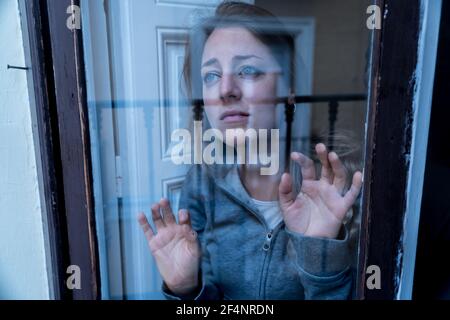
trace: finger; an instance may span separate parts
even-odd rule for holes
[[[184,225],[185,224],[189,226],[192,226],[190,216],[188,210],[184,209],[180,209],[178,213],[178,220],[180,225]]]
[[[279,200],[281,207],[288,206],[294,201],[295,197],[293,193],[292,180],[290,174],[286,173],[285,172],[282,176],[281,181],[279,187]]]
[[[164,222],[160,213],[160,206],[158,202],[151,207],[152,214],[152,218],[158,232],[159,229],[166,227],[165,226]]]
[[[192,227],[191,221],[191,217],[187,209],[180,209],[178,215],[179,213],[179,223],[182,227],[187,239],[193,242],[197,241],[198,235],[197,233]]]
[[[140,212],[138,216],[138,220],[141,227],[148,242],[150,242],[153,237],[154,237],[154,233],[144,213]]]
[[[299,164],[301,169],[302,176],[304,180],[316,180],[316,172],[313,160],[299,152],[293,152],[291,155],[291,159]]]
[[[344,197],[344,201],[345,205],[349,208],[353,205],[357,198],[361,189],[362,183],[362,173],[358,171],[353,175],[353,176],[351,188],[348,190]]]
[[[166,226],[170,225],[171,224],[175,224],[176,222],[175,217],[171,208],[170,203],[168,199],[162,198],[159,203],[161,207],[163,216],[163,220]]]
[[[335,152],[330,152],[328,155],[329,162],[331,166],[333,173],[334,178],[333,180],[333,184],[337,189],[340,194],[342,194],[345,188],[346,183],[347,173],[346,169],[338,156]]]
[[[328,182],[328,183],[332,184],[333,180],[333,176],[331,167],[328,158],[328,153],[325,145],[321,143],[317,144],[315,149],[322,166],[321,173],[321,179]]]
[[[186,237],[188,240],[193,242],[197,241],[198,235],[198,233],[189,226],[187,225],[183,225],[182,227]]]
[[[191,228],[190,235],[190,240],[193,242],[197,241],[198,235],[198,233],[194,230]]]

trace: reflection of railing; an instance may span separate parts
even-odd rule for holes
[[[329,150],[333,149],[335,129],[335,125],[337,120],[339,105],[342,102],[361,101],[365,101],[367,97],[365,94],[339,94],[335,95],[317,95],[305,96],[283,97],[277,98],[275,101],[271,100],[270,103],[284,104],[286,117],[286,131],[285,166],[285,170],[288,170],[292,141],[292,124],[294,119],[295,109],[295,104],[314,103],[328,103],[329,108],[328,111],[329,133],[327,145]],[[134,100],[92,101],[89,103],[94,103],[97,108],[103,109],[108,108],[117,109],[140,108],[142,109],[151,107],[164,108],[171,106],[185,107],[190,105],[184,99],[182,103],[176,100],[164,100],[157,99],[153,100]],[[203,117],[203,106],[204,104],[202,99],[194,99],[192,103],[194,115],[194,120],[202,121]],[[267,103],[270,101],[257,101],[261,103]]]
[[[335,126],[337,119],[339,104],[341,102],[361,101],[365,101],[367,97],[365,94],[344,94],[340,95],[326,95],[304,96],[299,96],[295,97],[295,103],[299,104],[304,103],[319,103],[328,102],[329,109],[328,110],[329,133],[328,140],[328,145],[330,150],[332,150],[334,140]]]
[[[295,108],[295,104],[310,103],[322,103],[327,102],[329,106],[328,115],[329,126],[328,149],[331,151],[333,147],[334,141],[335,126],[337,119],[339,104],[340,102],[365,101],[368,97],[364,94],[339,94],[337,95],[322,95],[306,96],[284,97],[278,98],[277,102],[285,105],[286,123],[286,136],[287,140],[285,154],[285,171],[289,171],[289,162],[291,149],[292,131],[292,123],[294,118]],[[200,121],[203,117],[203,100],[199,99],[193,101],[194,111],[194,119]]]
[[[305,96],[297,96],[294,98],[283,98],[280,102],[284,102],[285,106],[287,129],[286,134],[287,140],[285,154],[285,171],[289,172],[290,155],[291,151],[292,125],[295,109],[295,104],[308,103],[315,103],[328,102],[329,106],[329,125],[328,148],[329,152],[333,149],[334,141],[335,126],[337,119],[338,110],[339,106],[339,102],[360,101],[366,100],[366,95],[362,94],[345,94],[341,95],[327,95]]]

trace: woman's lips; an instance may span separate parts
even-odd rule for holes
[[[244,112],[236,111],[228,111],[230,112],[226,112],[221,116],[221,120],[226,123],[235,123],[246,122],[249,116],[249,114]]]

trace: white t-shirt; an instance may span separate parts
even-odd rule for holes
[[[279,202],[277,201],[263,201],[252,198],[251,199],[257,207],[263,216],[269,228],[269,229],[273,230],[282,220],[281,210],[279,206]]]
[[[242,192],[246,193],[251,200],[256,206],[266,222],[267,226],[272,230],[280,223],[283,221],[282,216],[278,201],[263,201],[252,198],[247,191],[244,186],[239,176],[237,166],[235,166],[231,170],[226,177],[227,183],[231,185],[236,187],[237,192]]]

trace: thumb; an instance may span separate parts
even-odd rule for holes
[[[281,181],[279,187],[279,198],[280,206],[283,208],[292,204],[295,199],[295,197],[293,193],[292,180],[290,174],[286,173],[284,173],[281,178]]]

